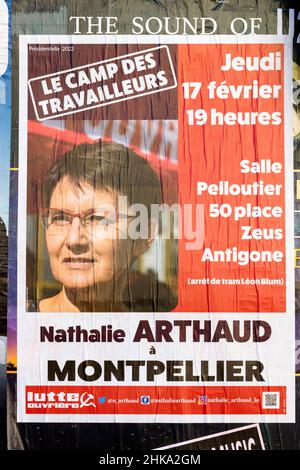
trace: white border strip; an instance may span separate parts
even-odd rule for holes
[[[74,45],[79,44],[142,44],[220,44],[257,44],[261,43],[276,44],[292,43],[292,37],[285,35],[262,35],[251,34],[247,35],[160,35],[19,35],[20,43],[40,45],[45,44],[53,45],[58,44],[70,44]]]

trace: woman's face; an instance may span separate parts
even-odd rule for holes
[[[82,184],[81,189],[75,188],[68,177],[64,177],[57,185],[52,194],[50,202],[50,211],[53,215],[53,222],[46,230],[46,240],[52,272],[55,278],[68,288],[86,288],[97,284],[115,282],[124,271],[129,270],[133,255],[133,241],[128,239],[120,239],[119,234],[127,231],[128,219],[124,219],[107,224],[98,223],[100,219],[113,221],[117,208],[117,196],[111,191],[104,189],[93,189],[89,184]],[[82,214],[86,216],[83,222]]]

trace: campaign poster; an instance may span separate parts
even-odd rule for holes
[[[293,236],[291,37],[287,36],[195,35],[129,35],[19,36],[19,136],[17,342],[18,371],[17,390],[17,413],[19,422],[129,423],[274,422],[294,422],[294,280],[292,244]]]

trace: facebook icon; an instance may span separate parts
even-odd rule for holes
[[[141,396],[140,398],[141,404],[146,405],[150,404],[150,396]]]

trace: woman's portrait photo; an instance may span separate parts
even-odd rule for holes
[[[158,174],[147,161],[133,150],[119,143],[97,140],[93,143],[81,143],[53,160],[49,167],[45,167],[37,185],[37,218],[28,218],[27,236],[32,242],[27,257],[28,311],[49,312],[124,312],[136,311],[162,312],[174,310],[177,303],[177,244],[172,235],[164,240],[161,236],[163,228],[161,208],[163,203],[163,187]]]

